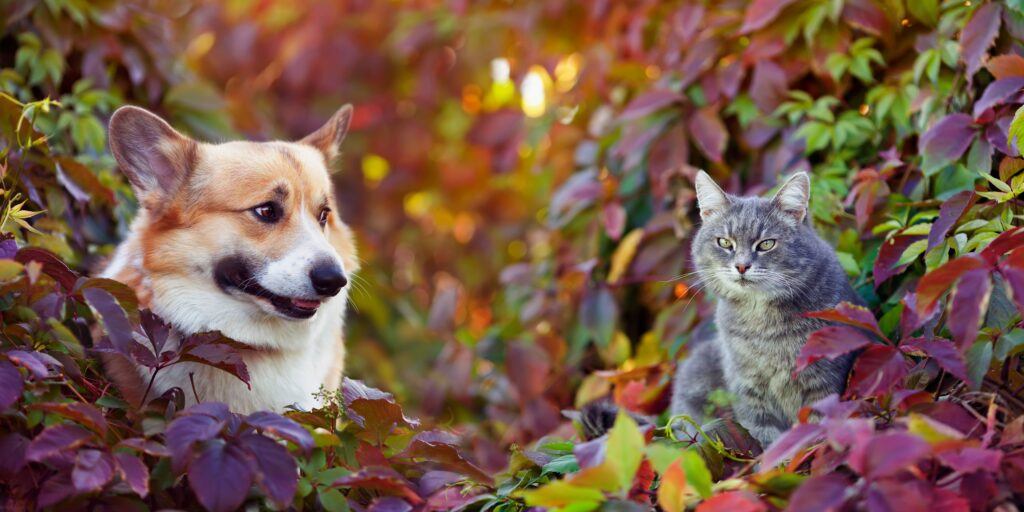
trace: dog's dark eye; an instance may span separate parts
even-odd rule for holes
[[[321,227],[325,227],[332,209],[325,207],[320,210],[320,212],[318,217],[318,221]]]
[[[251,210],[258,220],[267,223],[274,223],[281,219],[281,209],[275,202],[268,202],[259,205],[251,209]]]

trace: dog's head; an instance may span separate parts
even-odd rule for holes
[[[119,166],[132,184],[142,209],[134,227],[139,233],[143,265],[148,283],[165,310],[174,309],[179,321],[187,324],[192,317],[196,328],[209,328],[209,319],[224,314],[237,324],[249,319],[257,323],[295,323],[313,317],[331,300],[344,300],[346,286],[358,266],[351,232],[338,216],[328,168],[337,155],[351,118],[352,108],[346,104],[323,127],[297,142],[255,142],[241,141],[213,144],[192,140],[149,111],[134,107],[117,109],[110,122],[110,146]]]

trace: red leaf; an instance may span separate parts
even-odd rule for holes
[[[870,479],[875,479],[893,475],[906,468],[915,464],[930,453],[931,449],[928,443],[919,437],[905,432],[887,432],[869,438],[866,443],[853,447],[847,463],[860,474]]]
[[[983,60],[989,48],[994,42],[999,31],[1002,9],[998,3],[987,3],[977,9],[970,20],[961,32],[961,56],[967,67],[967,76],[972,77],[984,64]]]
[[[831,473],[811,477],[804,481],[791,496],[786,510],[794,512],[830,512],[840,510],[847,498],[846,491],[850,484],[849,479],[841,473]]]
[[[770,470],[780,463],[791,458],[801,450],[821,440],[824,434],[824,429],[820,424],[802,423],[785,432],[770,445],[766,449],[761,455],[761,469]]]
[[[842,16],[845,21],[852,26],[862,30],[875,36],[882,36],[887,34],[890,29],[890,24],[889,19],[883,11],[871,0],[847,0],[844,5]]]
[[[44,403],[32,404],[29,408],[42,410],[56,414],[73,420],[83,425],[92,430],[101,436],[105,435],[108,426],[106,420],[101,412],[93,406],[89,404],[80,402],[71,402],[69,403]]]
[[[413,503],[417,504],[423,501],[412,489],[412,484],[392,468],[374,467],[360,469],[358,472],[342,477],[331,485],[360,489],[371,489],[403,497]]]
[[[904,353],[917,351],[933,359],[941,367],[954,376],[964,381],[968,381],[967,369],[963,356],[949,340],[941,339],[914,338],[901,343],[900,348]]]
[[[873,267],[874,282],[876,288],[886,281],[890,278],[902,272],[908,265],[904,265],[896,266],[904,251],[913,243],[925,237],[922,236],[898,235],[883,242],[881,246]]]
[[[955,113],[948,115],[939,121],[920,137],[920,145],[923,155],[939,161],[951,161],[960,158],[972,142],[975,131],[972,117],[964,113]]]
[[[439,431],[429,431],[419,433],[413,438],[409,445],[399,457],[414,458],[420,458],[445,465],[448,469],[465,474],[480,482],[491,484],[493,479],[478,466],[467,459],[458,447],[458,438],[451,434]]]
[[[787,80],[785,70],[772,60],[759,60],[754,65],[754,69],[748,91],[751,98],[763,113],[772,113],[781,103],[785,99],[787,90]]]
[[[980,268],[966,271],[960,278],[953,293],[950,311],[950,317],[955,320],[946,323],[960,351],[965,350],[976,340],[984,313],[987,309],[992,287],[992,281],[987,268]]]
[[[696,512],[765,512],[769,508],[753,494],[750,491],[738,490],[736,491],[729,491],[713,496],[699,504],[696,508]]]
[[[938,457],[942,463],[960,473],[965,474],[980,470],[993,473],[997,473],[1001,464],[1003,455],[1003,451],[974,447],[966,447],[956,451],[945,451],[940,453]]]
[[[1020,312],[1024,313],[1024,249],[1018,249],[1011,252],[1008,256],[999,266],[999,271],[1005,282],[1005,287],[1009,296],[1013,301]]]
[[[748,33],[759,29],[765,26],[775,19],[784,8],[796,0],[754,0],[747,9],[744,16],[744,22],[740,30],[741,33]]]
[[[365,430],[376,435],[387,435],[395,425],[412,427],[418,426],[419,422],[405,417],[401,407],[391,394],[367,386],[361,382],[346,377],[343,382],[342,393],[347,410],[346,412],[350,419]]]
[[[839,304],[832,309],[820,311],[811,312],[804,314],[805,317],[821,319],[845,324],[860,328],[872,332],[881,338],[886,340],[886,336],[881,331],[873,314],[867,308],[844,301]]]
[[[1012,53],[991,57],[986,64],[987,68],[997,80],[1014,77],[1024,77],[1024,57]]]
[[[688,127],[691,137],[704,155],[711,160],[717,163],[722,163],[722,156],[728,140],[728,132],[724,124],[719,117],[717,106],[710,105],[696,111],[689,119]]]
[[[985,267],[985,262],[975,254],[969,254],[950,261],[938,268],[924,275],[918,283],[916,290],[916,312],[922,317],[930,316],[934,312],[934,308],[941,296],[951,289],[956,280],[962,275],[968,271]]]
[[[980,118],[987,110],[1001,105],[1011,100],[1012,96],[1020,92],[1024,86],[1024,77],[1014,77],[1006,79],[997,80],[989,84],[986,88],[983,94],[974,104],[972,113],[975,119]]]
[[[933,224],[928,236],[928,243],[927,250],[929,251],[939,244],[946,236],[951,228],[955,225],[965,212],[974,204],[976,197],[973,191],[968,190],[960,192],[944,202],[940,207],[939,216]]]
[[[666,107],[674,103],[680,102],[685,98],[679,93],[674,91],[662,89],[655,89],[643,93],[633,99],[625,108],[620,116],[620,120],[630,120],[640,118]]]
[[[608,237],[614,240],[619,240],[623,233],[626,222],[626,211],[620,202],[616,201],[605,205],[602,211],[602,223]]]
[[[1024,228],[1019,227],[1015,227],[1001,234],[982,250],[980,254],[990,266],[995,266],[999,260],[1001,256],[1019,247],[1024,246]]]
[[[813,332],[808,338],[807,342],[802,348],[797,358],[794,374],[801,372],[809,365],[823,358],[831,360],[872,344],[872,340],[861,331],[855,328],[844,326],[828,326]]]
[[[907,364],[902,353],[893,347],[885,345],[871,345],[856,359],[848,388],[848,393],[852,392],[861,397],[876,396],[887,392],[900,382],[907,373]]]
[[[20,249],[14,259],[18,262],[24,264],[34,261],[42,264],[42,272],[48,275],[56,281],[63,287],[66,294],[73,290],[78,279],[78,275],[69,269],[66,264],[55,255],[45,250],[36,248],[27,247]]]
[[[506,366],[516,370],[509,373],[508,377],[518,394],[519,400],[526,402],[544,393],[548,386],[548,377],[551,370],[551,364],[546,352],[534,344],[529,344],[522,342],[512,342],[506,349]]]

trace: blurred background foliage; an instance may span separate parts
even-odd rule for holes
[[[244,0],[207,1],[0,0],[0,129],[6,130],[3,229],[21,245],[41,246],[88,275],[128,229],[136,204],[106,149],[104,123],[119,104],[138,104],[157,111],[176,126],[204,140],[297,138],[317,127],[343,102],[355,105],[355,116],[335,181],[343,217],[357,232],[364,268],[354,293],[347,338],[350,375],[393,392],[414,414],[472,435],[476,458],[489,470],[505,468],[507,446],[568,428],[559,411],[611,393],[620,404],[652,415],[664,410],[673,362],[710,309],[710,300],[683,275],[690,269],[688,241],[697,221],[692,178],[704,168],[734,193],[766,193],[786,174],[803,169],[813,173],[812,219],[837,250],[850,278],[889,334],[897,329],[906,296],[924,273],[980,248],[1019,222],[1024,160],[1010,139],[1024,81],[1024,8],[1019,3],[939,0],[572,1],[502,1]],[[1001,286],[982,294],[980,333],[964,341],[963,354],[975,381],[1010,398],[1020,389],[1019,354],[1007,335],[1021,319]],[[40,345],[64,332],[51,324],[34,332]]]

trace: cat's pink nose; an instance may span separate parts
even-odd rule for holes
[[[736,264],[735,266],[737,270],[740,274],[745,274],[746,271],[750,268],[750,264]]]

